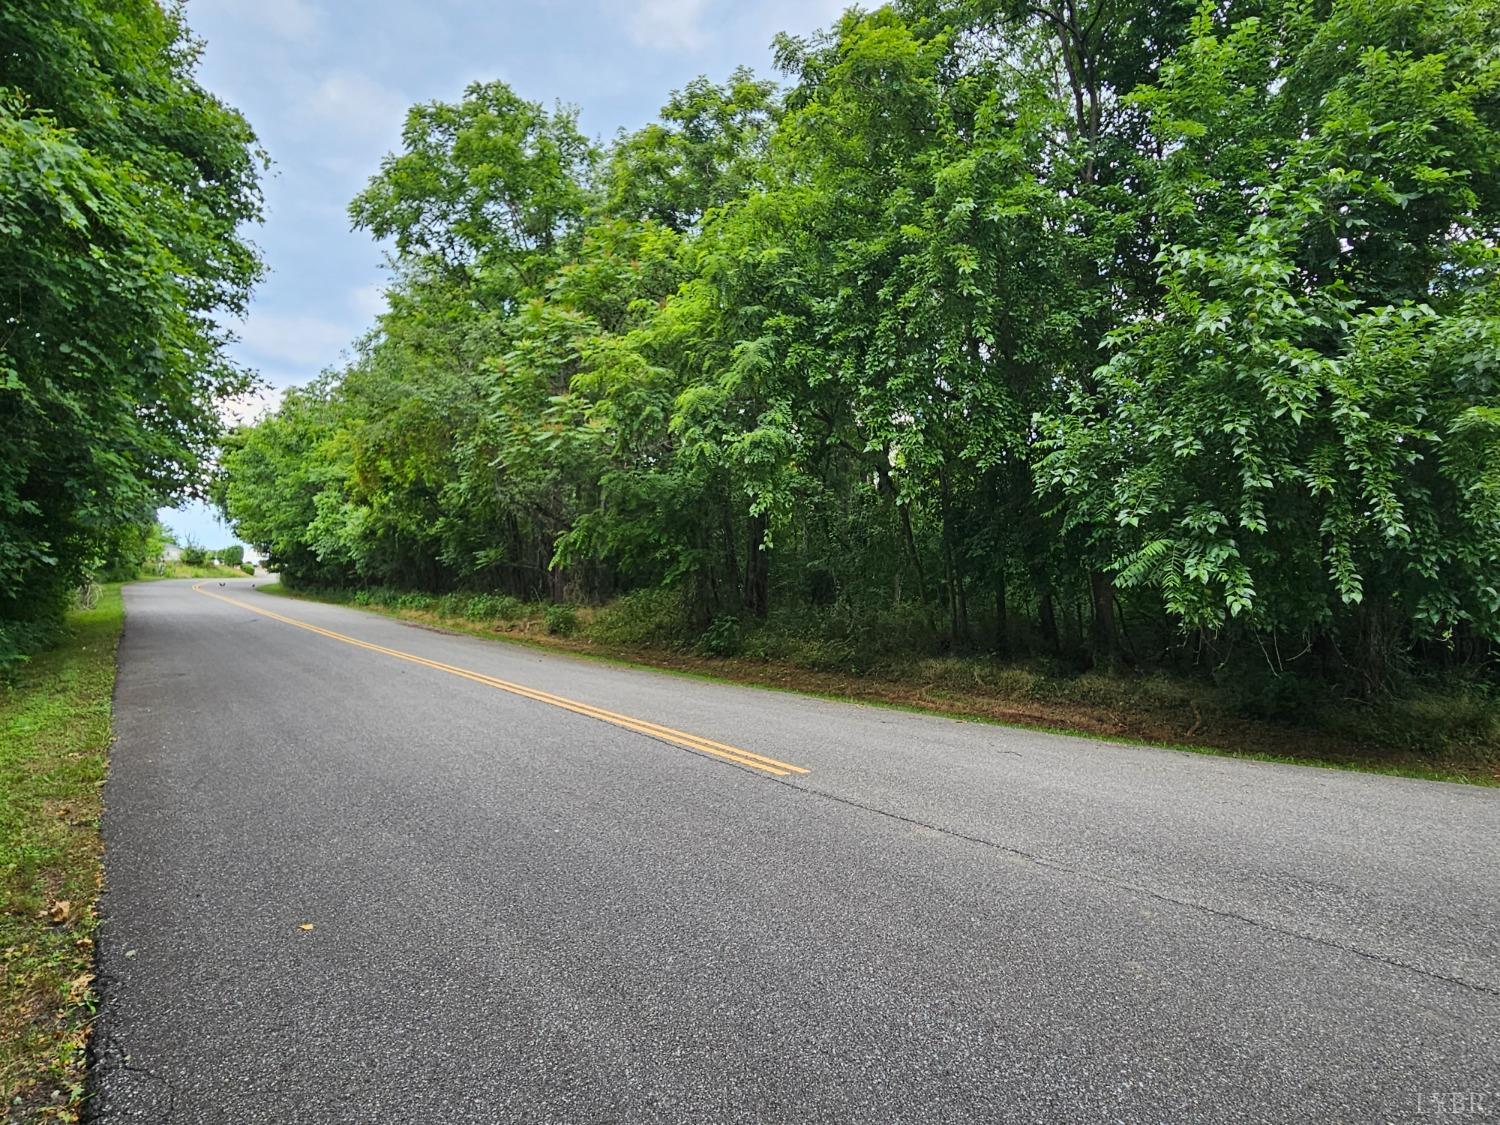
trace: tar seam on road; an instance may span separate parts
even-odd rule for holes
[[[441,671],[516,695],[614,725],[682,749],[716,758],[778,778],[809,773],[807,769],[729,745],[514,683],[355,638],[203,589],[201,583],[193,585],[194,591],[257,614],[354,646]]]
[[[997,851],[1041,868],[1118,890],[1125,890],[1162,903],[1195,911],[1224,920],[1238,922],[1358,957],[1365,960],[1486,995],[1500,996],[1500,991],[1490,986],[1428,969],[1388,956],[1235,911],[1180,897],[1126,880],[1100,874],[1047,859],[1037,854],[983,837],[912,817],[811,786],[783,784],[787,787],[810,798],[820,798]]]

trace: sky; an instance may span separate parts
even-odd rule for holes
[[[267,220],[252,233],[269,270],[238,333],[234,354],[264,379],[264,390],[232,410],[250,417],[278,401],[281,388],[308,381],[340,358],[383,308],[384,250],[365,233],[351,231],[345,208],[398,143],[405,109],[418,101],[457,101],[469,82],[502,79],[527,100],[577,105],[583,131],[603,141],[652,121],[670,93],[700,74],[721,81],[739,64],[774,77],[770,44],[777,31],[807,34],[834,21],[848,0],[301,0],[188,0],[187,22],[206,44],[198,74],[201,84],[245,114],[274,163],[264,183]],[[160,514],[178,536],[213,548],[234,542],[232,533],[206,505],[192,504]]]

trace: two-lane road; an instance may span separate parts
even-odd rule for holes
[[[564,1122],[1419,1121],[1500,1118],[1500,791],[1194,756],[854,706],[589,662],[423,629],[345,608],[266,597],[244,582],[129,587],[105,820],[106,866],[96,1104],[98,1122]]]

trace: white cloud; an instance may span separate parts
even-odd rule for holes
[[[640,46],[669,51],[696,51],[706,46],[709,38],[704,22],[709,0],[634,0],[626,17],[626,28],[631,40]]]
[[[365,74],[345,70],[328,74],[312,91],[305,104],[306,115],[328,129],[327,138],[340,145],[371,140],[393,143],[399,136],[409,102],[398,90],[382,85]]]
[[[636,45],[657,51],[681,53],[703,52],[719,42],[747,42],[762,49],[778,31],[801,28],[807,31],[832,25],[849,6],[871,7],[868,2],[856,6],[855,0],[762,0],[755,4],[734,3],[730,0],[632,0],[624,4],[605,4],[623,19],[627,35]]]
[[[248,3],[243,0],[233,0],[235,13],[264,28],[279,38],[296,42],[304,42],[316,36],[321,19],[321,13],[306,0],[254,0]]]
[[[311,377],[335,361],[351,342],[355,334],[350,325],[314,316],[289,316],[256,309],[237,330],[242,348],[258,365],[270,361],[291,366],[303,372],[303,378]]]

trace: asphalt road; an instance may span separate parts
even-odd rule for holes
[[[1239,761],[959,722],[633,670],[428,630],[348,609],[265,596],[244,583],[148,583],[128,588],[104,829],[106,865],[94,1119],[101,1122],[1003,1122],[1456,1121],[1500,1118],[1500,791]],[[496,687],[488,678],[562,697],[578,708]]]

